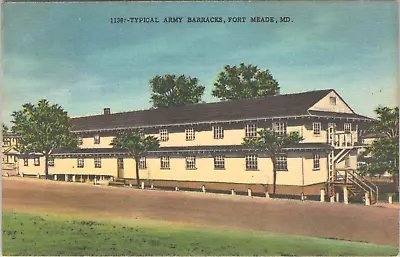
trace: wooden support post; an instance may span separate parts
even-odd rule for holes
[[[343,190],[344,204],[348,204],[349,203],[348,200],[348,193],[347,186],[343,186]]]
[[[74,175],[72,175],[72,181],[75,182],[76,182],[76,176]]]
[[[232,189],[231,192],[232,195],[236,195],[236,193],[234,189]]]
[[[339,192],[336,192],[336,202],[340,202],[340,197]]]
[[[141,182],[141,188],[144,189],[145,187],[145,183],[143,182]]]
[[[57,180],[57,175],[55,173],[54,178],[54,180]]]
[[[205,193],[206,193],[206,189],[204,185],[202,187],[202,192]]]
[[[394,195],[390,194],[388,196],[388,202],[389,204],[393,204],[393,196]]]
[[[270,199],[270,196],[268,192],[265,192],[266,199]]]
[[[65,179],[64,179],[67,183],[68,181],[68,174],[65,174]]]
[[[36,179],[40,179],[40,174],[38,173],[36,177],[38,178]]]
[[[80,175],[80,182],[83,182],[83,175]]]
[[[251,189],[248,189],[248,196],[251,197],[252,197],[252,193]]]
[[[320,192],[320,202],[325,202],[325,189],[321,189]]]
[[[175,187],[175,191],[179,191],[179,188],[177,187]]]
[[[305,199],[304,193],[301,193],[300,196],[301,201],[304,201]]]
[[[154,189],[154,185],[152,183],[151,185],[151,189]]]
[[[369,192],[365,192],[365,204],[366,206],[370,206],[370,199]]]
[[[335,197],[332,195],[330,198],[330,202],[333,203],[335,202]]]

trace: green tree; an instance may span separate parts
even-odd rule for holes
[[[7,132],[8,132],[8,128],[5,123],[2,123],[2,139],[4,140],[5,137]]]
[[[58,148],[73,148],[77,146],[76,139],[71,136],[71,124],[67,112],[60,106],[56,104],[50,105],[48,101],[44,99],[38,101],[37,105],[29,103],[23,105],[21,110],[12,112],[13,121],[12,131],[20,135],[19,145],[18,149],[23,153],[42,153],[45,158],[45,174],[47,180],[48,178],[48,159],[52,151]]]
[[[184,106],[185,105],[198,103],[201,101],[205,88],[204,86],[198,84],[198,78],[185,77],[185,75],[177,76],[168,74],[162,77],[156,76],[150,80],[150,86],[152,91],[151,96],[151,100],[154,108],[163,108]]]
[[[223,101],[227,100],[248,99],[260,96],[278,95],[280,91],[279,84],[273,77],[268,69],[262,70],[253,65],[248,65],[241,63],[240,65],[232,67],[228,65],[224,67],[224,71],[219,73],[217,80],[214,84],[214,89],[211,94]]]
[[[258,131],[258,136],[251,138],[244,138],[243,146],[244,145],[254,149],[258,152],[268,155],[271,159],[273,166],[273,194],[276,194],[276,186],[277,168],[276,170],[277,157],[282,153],[282,149],[289,146],[293,144],[299,143],[303,139],[298,132],[292,132],[288,134],[281,135],[274,131],[269,129],[265,129]]]
[[[361,173],[375,175],[381,175],[387,172],[392,175],[392,178],[397,192],[398,192],[399,162],[399,111],[398,107],[393,108],[383,107],[377,107],[374,111],[377,115],[377,119],[373,122],[367,131],[370,133],[385,135],[382,137],[377,137],[367,149],[361,154],[360,158],[365,164],[360,166],[359,170]]]
[[[140,158],[145,157],[148,152],[157,150],[160,146],[159,140],[153,136],[143,136],[139,133],[135,132],[130,133],[125,133],[117,135],[118,136],[112,140],[111,145],[115,148],[124,149],[128,151],[131,156],[135,161],[136,165],[136,175],[137,187],[140,188],[139,166]]]

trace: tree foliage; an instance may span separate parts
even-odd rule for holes
[[[5,123],[2,123],[2,139],[4,140],[5,137],[7,132],[8,132],[9,129],[8,128]]]
[[[184,106],[185,105],[199,103],[201,100],[204,93],[205,87],[198,84],[198,78],[185,77],[185,75],[181,75],[178,77],[168,74],[162,77],[156,76],[150,80],[150,86],[152,91],[151,96],[151,100],[154,108],[163,108]]]
[[[380,107],[374,110],[378,117],[371,125],[367,132],[371,133],[385,135],[382,137],[377,137],[367,149],[360,155],[360,160],[364,162],[359,168],[360,172],[365,174],[367,173],[373,175],[381,175],[387,172],[392,175],[395,185],[399,174],[399,168],[398,164],[399,160],[399,111],[398,107],[392,108],[384,107]]]
[[[260,96],[279,95],[280,89],[279,84],[273,77],[268,69],[262,70],[253,65],[247,65],[242,62],[240,65],[232,67],[228,65],[224,67],[224,71],[219,73],[217,80],[214,84],[214,90],[212,91],[212,95],[219,98],[224,101],[227,100],[244,99],[248,99]]]
[[[36,105],[29,103],[23,105],[21,110],[12,112],[13,121],[12,131],[20,135],[19,146],[19,150],[24,153],[42,153],[45,157],[45,171],[46,179],[48,176],[48,159],[49,155],[54,149],[61,148],[74,148],[77,144],[76,139],[71,136],[71,127],[70,120],[66,111],[60,106],[56,104],[50,105],[48,101],[42,98]]]
[[[140,158],[145,157],[148,152],[157,150],[160,146],[159,140],[153,136],[142,136],[141,133],[135,132],[129,133],[124,133],[117,135],[118,136],[112,140],[111,145],[115,148],[123,149],[127,150],[130,154],[135,160],[136,164],[136,179],[138,188],[140,187],[139,164]]]
[[[274,131],[269,129],[264,129],[259,131],[258,132],[258,136],[253,138],[244,138],[243,145],[250,147],[261,153],[267,154],[271,159],[273,166],[273,194],[277,193],[276,192],[276,182],[277,172],[276,167],[277,157],[282,153],[282,149],[289,146],[293,144],[299,143],[303,139],[297,131],[289,133],[290,134],[281,135]]]

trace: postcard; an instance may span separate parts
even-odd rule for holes
[[[2,48],[2,247],[3,255],[36,256],[220,256],[310,256],[319,255],[392,256],[398,253],[399,232],[398,153],[398,3],[394,1],[312,2],[280,1],[276,2],[101,2],[51,3],[7,2],[3,4]]]

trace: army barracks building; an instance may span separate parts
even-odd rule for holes
[[[361,141],[359,134],[371,119],[357,114],[350,107],[333,89],[300,93],[263,97],[253,99],[189,105],[175,108],[164,108],[116,113],[111,113],[107,107],[103,114],[72,118],[73,132],[79,139],[79,148],[71,150],[59,149],[51,154],[49,173],[61,180],[111,179],[120,180],[134,184],[135,174],[135,161],[123,150],[113,148],[109,145],[117,133],[124,131],[140,131],[146,135],[156,136],[160,141],[160,149],[150,153],[140,160],[140,177],[146,186],[163,187],[173,187],[197,189],[204,187],[208,190],[245,192],[249,189],[256,193],[272,192],[273,176],[272,162],[270,158],[242,145],[243,137],[255,137],[260,128],[273,128],[277,133],[284,134],[297,130],[304,139],[301,143],[286,147],[277,160],[277,194],[316,194],[329,183],[333,183],[336,178],[334,174],[340,169],[353,170],[357,169],[357,151]],[[20,158],[20,173],[44,175],[44,157],[37,155],[33,155],[26,158]]]

